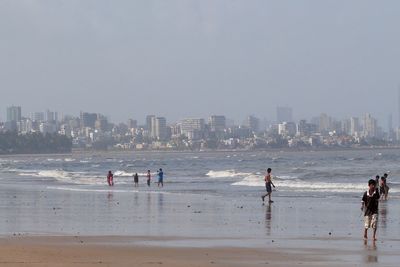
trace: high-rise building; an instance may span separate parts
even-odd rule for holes
[[[82,129],[88,127],[94,129],[95,127],[95,123],[97,119],[97,114],[95,113],[81,112],[80,115],[80,125]]]
[[[35,112],[31,113],[31,117],[30,115],[32,121],[39,122],[43,122],[45,118],[44,112]]]
[[[319,131],[322,132],[327,132],[331,130],[332,130],[332,118],[326,114],[324,113],[322,113],[319,118]]]
[[[152,133],[152,137],[157,139],[161,141],[163,141],[167,140],[168,136],[168,134],[166,122],[166,118],[162,117],[155,117],[157,118],[153,118],[154,126],[152,125],[153,130]]]
[[[108,127],[108,122],[107,118],[103,115],[101,114],[97,114],[97,118],[95,122],[95,129],[100,131],[103,132],[107,131]]]
[[[350,135],[353,136],[357,135],[360,131],[360,127],[359,118],[355,117],[351,117],[350,120]]]
[[[252,131],[254,132],[258,132],[259,131],[259,127],[260,121],[259,119],[253,116],[248,116],[246,120],[245,125],[246,126]]]
[[[278,123],[287,122],[293,122],[293,112],[292,108],[288,107],[277,106],[277,121]]]
[[[152,130],[152,124],[153,120],[155,117],[155,115],[147,115],[146,118],[146,131],[147,129],[150,133]]]
[[[278,134],[284,136],[294,136],[296,133],[296,124],[293,122],[284,122],[278,125]]]
[[[136,129],[137,127],[137,120],[132,119],[128,119],[128,122],[127,123],[128,129]]]
[[[180,122],[180,126],[181,134],[186,135],[190,132],[197,131],[203,131],[205,127],[205,123],[204,119],[198,118],[187,118],[189,119],[184,119]]]
[[[221,115],[213,115],[209,118],[209,122],[211,131],[224,131],[226,127],[226,117]]]
[[[58,121],[58,114],[59,113],[55,112],[49,110],[46,110],[45,114],[45,118],[44,118],[46,122],[53,122]]]
[[[316,132],[317,131],[317,127],[315,124],[309,123],[305,120],[300,120],[300,121],[297,125],[297,132],[296,134],[300,136],[308,136]]]
[[[18,122],[21,120],[21,107],[19,106],[12,106],[7,108],[7,122],[13,122],[11,121]]]
[[[368,113],[364,115],[363,120],[363,136],[372,138],[377,136],[378,128],[377,124],[377,120],[371,116],[372,115]]]

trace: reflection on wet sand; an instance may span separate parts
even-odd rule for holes
[[[377,248],[376,241],[371,241],[372,243],[370,244],[369,245],[367,240],[364,240],[365,255],[365,259],[364,262],[367,263],[378,263],[378,252]]]
[[[265,221],[266,232],[267,236],[270,236],[271,234],[271,227],[272,213],[272,209],[271,204],[268,204],[266,208]]]
[[[386,234],[387,224],[387,216],[388,212],[387,207],[387,201],[381,201],[379,207],[379,213],[378,222],[379,222],[378,226],[381,231],[385,234]]]

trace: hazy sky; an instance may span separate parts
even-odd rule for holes
[[[297,1],[237,0],[157,0],[111,0],[66,0],[62,1],[48,0],[0,0],[0,112],[4,120],[7,105],[22,105],[24,114],[49,108],[64,113],[78,115],[80,110],[103,113],[115,121],[124,121],[130,117],[143,121],[146,114],[165,116],[171,121],[186,117],[206,117],[210,114],[224,114],[240,123],[250,113],[262,118],[275,119],[276,105],[293,106],[295,118],[308,118],[323,112],[339,118],[363,114],[368,111],[381,120],[381,125],[386,126],[386,118],[391,112],[397,120],[397,89],[400,83],[400,1],[332,0]]]

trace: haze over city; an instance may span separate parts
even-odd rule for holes
[[[62,113],[78,115],[80,111],[101,112],[114,121],[125,121],[129,118],[143,119],[147,114],[159,114],[173,121],[188,117],[207,117],[211,114],[223,114],[241,123],[248,114],[274,120],[276,106],[293,106],[295,119],[310,118],[322,112],[341,118],[371,113],[384,123],[391,112],[397,122],[397,92],[400,81],[400,18],[398,14],[400,1],[303,1],[299,2],[279,1],[98,1],[1,1],[0,6],[0,86],[2,95],[0,101],[1,119],[5,119],[4,109],[10,105],[19,105],[31,112],[48,108]]]

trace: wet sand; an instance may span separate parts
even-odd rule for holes
[[[378,240],[374,245],[370,240],[364,245],[362,238],[363,221],[360,211],[360,197],[334,198],[291,197],[275,193],[273,205],[262,205],[260,197],[226,197],[207,195],[166,192],[162,190],[151,192],[126,192],[117,187],[111,190],[89,191],[79,191],[8,187],[4,184],[0,191],[0,236],[0,265],[5,266],[193,266],[362,266],[369,264],[376,266],[398,266],[400,245],[399,209],[398,198],[381,203],[379,218]]]
[[[327,267],[334,266],[398,266],[398,257],[396,251],[379,252],[377,246],[372,244],[362,245],[352,249],[347,249],[343,247],[337,247],[323,246],[310,248],[310,244],[304,248],[290,246],[291,242],[280,240],[276,241],[287,243],[286,247],[247,248],[231,247],[212,247],[212,240],[208,240],[211,247],[180,247],[146,246],[139,245],[139,242],[152,241],[148,239],[129,237],[76,237],[17,237],[0,239],[0,266],[164,266],[168,267],[193,266],[323,266]],[[302,240],[301,242],[313,244],[314,240]],[[314,245],[326,242],[330,240],[318,240]],[[336,240],[338,245],[345,240]]]

